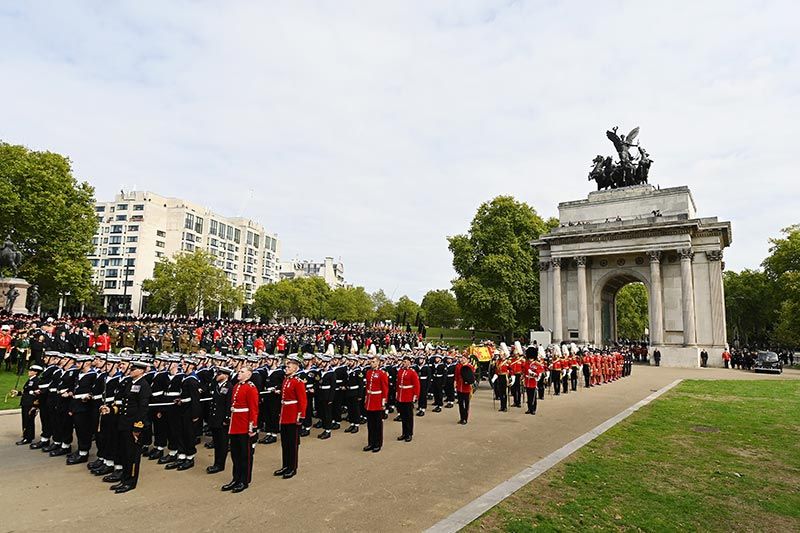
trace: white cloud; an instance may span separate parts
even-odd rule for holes
[[[559,201],[581,198],[592,188],[585,178],[592,156],[612,152],[603,132],[612,125],[641,126],[640,138],[654,157],[653,182],[663,186],[690,185],[702,215],[733,220],[735,241],[725,259],[730,269],[756,266],[767,252],[767,238],[797,220],[794,203],[800,191],[792,172],[800,82],[795,24],[799,10],[793,2],[672,2],[661,5],[644,2],[551,3],[547,2],[314,2],[260,3],[238,2],[22,3],[0,7],[1,96],[0,139],[70,155],[78,175],[96,185],[98,198],[107,198],[124,186],[190,198],[224,213],[250,215],[281,235],[285,257],[342,256],[352,282],[418,298],[429,288],[448,287],[453,274],[444,236],[465,231],[478,204],[498,194],[511,194],[532,204],[544,215],[554,215]]]

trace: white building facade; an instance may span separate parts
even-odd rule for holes
[[[141,314],[147,294],[142,290],[142,281],[152,277],[155,264],[164,257],[172,258],[175,254],[200,249],[208,251],[216,258],[215,264],[224,271],[233,285],[244,287],[246,304],[252,303],[253,294],[260,285],[279,281],[280,243],[276,234],[267,232],[260,224],[245,218],[222,216],[206,208],[181,199],[164,197],[147,191],[133,191],[118,193],[113,201],[96,203],[98,232],[93,239],[94,253],[88,257],[93,267],[94,282],[102,288],[105,309],[111,313],[124,313]]]
[[[323,262],[318,262],[303,260],[281,262],[279,271],[280,279],[291,279],[305,277],[322,277],[331,288],[335,289],[347,286],[344,276],[344,267],[341,260],[336,261],[331,257],[326,257]]]

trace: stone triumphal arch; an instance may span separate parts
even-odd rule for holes
[[[709,365],[722,366],[721,352],[727,347],[724,300],[722,251],[731,244],[731,225],[716,218],[698,218],[694,201],[688,186],[659,189],[651,185],[641,184],[632,186],[590,193],[586,199],[559,204],[559,226],[532,244],[539,250],[540,278],[541,324],[552,333],[552,342],[569,341],[579,344],[604,345],[615,338],[613,305],[618,289],[631,282],[643,282],[648,294],[650,349],[660,349],[663,366],[699,366],[699,352],[705,348],[709,354]]]

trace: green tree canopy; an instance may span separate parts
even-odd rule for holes
[[[460,318],[460,312],[457,301],[453,294],[449,290],[443,289],[441,290],[432,290],[425,294],[422,301],[421,306],[426,318],[426,322],[431,326],[449,328],[455,326]]]
[[[628,284],[621,288],[616,295],[617,337],[632,340],[638,340],[645,338],[645,330],[648,326],[649,322],[648,309],[648,297],[647,290],[644,284],[638,282]]]
[[[776,298],[773,293],[775,284],[764,271],[746,269],[738,273],[730,271],[723,272],[728,338],[731,343],[738,339],[745,345],[756,344],[763,344],[768,342],[777,317],[779,308],[776,304]]]
[[[260,316],[266,318],[280,317],[285,318],[289,317],[319,319],[324,317],[327,310],[327,302],[331,291],[329,287],[321,277],[306,277],[302,278],[285,279],[273,284],[263,285],[259,287],[254,295],[254,310]]]
[[[372,294],[371,296],[374,313],[374,319],[380,321],[394,320],[396,315],[395,305],[390,298],[386,296],[385,292],[381,289]]]
[[[330,319],[345,322],[366,322],[372,320],[373,316],[373,302],[369,294],[367,294],[363,287],[349,288],[338,288],[331,292],[327,301],[327,310],[326,317]]]
[[[178,253],[174,259],[164,258],[155,265],[153,278],[143,281],[143,289],[149,293],[148,310],[152,312],[183,312],[194,317],[202,311],[215,313],[220,303],[224,310],[231,311],[240,307],[245,300],[241,287],[235,289],[222,270],[214,265],[214,257],[208,252],[199,249],[191,253]]]
[[[424,322],[424,316],[421,312],[421,307],[407,296],[401,296],[395,306],[395,323],[400,325],[407,324],[411,324],[413,325],[418,315]]]
[[[9,234],[23,255],[22,264],[18,275],[39,286],[43,299],[69,292],[81,301],[87,301],[92,295],[91,281],[92,269],[87,257],[93,249],[91,240],[96,231],[97,221],[94,210],[94,189],[85,182],[78,182],[73,175],[70,160],[56,153],[31,151],[24,147],[0,143],[0,239]]]
[[[558,223],[553,218],[545,222],[532,207],[509,196],[499,196],[481,205],[473,219],[467,234],[453,236],[448,238],[450,250],[453,254],[453,265],[458,276],[453,282],[453,288],[466,325],[474,326],[478,328],[503,331],[509,336],[537,325],[539,314],[539,288],[538,255],[530,243]]]
[[[771,239],[770,255],[764,260],[763,264],[766,274],[773,283],[770,295],[772,304],[778,309],[777,318],[771,339],[779,345],[795,348],[800,346],[800,225],[793,225],[782,230],[784,237]]]

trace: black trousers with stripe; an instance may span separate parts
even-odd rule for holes
[[[366,412],[368,432],[368,446],[375,448],[381,448],[383,444],[383,418],[384,410],[367,410]]]
[[[243,434],[233,434],[229,435],[230,445],[230,453],[233,465],[233,482],[238,483],[247,484],[251,483],[254,452],[250,436],[247,433]]]
[[[299,434],[299,424],[281,424],[280,427],[282,454],[282,467],[291,470],[297,470],[298,464]]]

